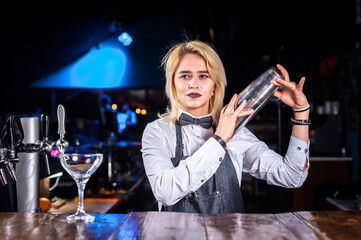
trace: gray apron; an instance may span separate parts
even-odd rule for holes
[[[214,175],[207,181],[196,191],[187,195],[175,204],[170,206],[163,206],[162,211],[179,212],[210,214],[235,213],[243,213],[244,209],[242,197],[241,193],[235,168],[227,151],[226,152],[225,157]],[[183,149],[181,127],[177,121],[176,123],[176,137],[177,141],[175,157],[171,159],[174,167],[178,166],[180,161],[184,160],[187,156],[183,156]]]

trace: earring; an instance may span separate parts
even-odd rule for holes
[[[214,91],[213,89],[212,96],[214,96]]]

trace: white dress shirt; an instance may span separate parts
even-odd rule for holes
[[[171,158],[175,157],[176,141],[176,135],[175,124],[172,122],[165,122],[159,119],[147,124],[143,133],[141,150],[146,174],[149,180],[153,193],[159,204],[159,210],[161,210],[162,204],[167,206],[175,204],[186,195],[195,191],[215,173],[224,157],[225,151],[221,145],[212,137],[213,133],[213,128],[205,129],[198,125],[190,125],[182,126],[183,150],[184,156],[188,156],[185,160],[181,161],[177,167],[173,166]],[[233,136],[227,143],[227,150],[233,162],[237,175],[239,184],[241,185],[242,176],[242,172],[246,172],[257,178],[265,180],[270,184],[290,188],[296,188],[301,186],[305,180],[308,173],[309,161],[306,171],[303,171],[306,159],[309,159],[309,143],[291,136],[287,152],[284,157],[272,150],[255,136],[245,127],[237,130]]]

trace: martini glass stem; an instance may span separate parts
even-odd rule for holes
[[[84,198],[84,192],[87,180],[80,180],[75,182],[77,182],[78,191],[79,201],[78,200],[77,214],[85,214],[84,207],[84,202],[83,204]]]

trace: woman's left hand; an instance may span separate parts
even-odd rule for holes
[[[281,91],[277,91],[273,94],[287,105],[295,109],[301,109],[307,107],[309,103],[308,102],[306,97],[303,92],[303,88],[305,80],[305,77],[302,77],[298,84],[294,83],[296,82],[291,82],[289,78],[289,75],[285,68],[279,64],[277,64],[277,68],[280,70],[283,75],[285,79],[286,80],[283,80],[279,78],[272,82],[274,85],[279,86],[283,86],[283,90]]]

